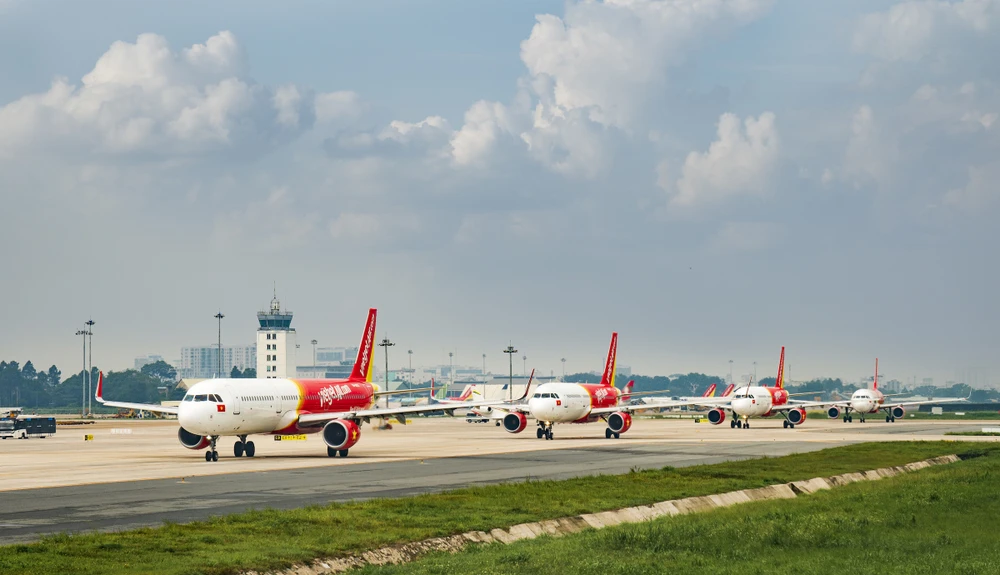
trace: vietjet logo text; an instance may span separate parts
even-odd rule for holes
[[[616,338],[612,345],[611,350],[607,359],[605,373],[610,376],[612,367],[613,367],[616,355],[617,340]]]
[[[328,405],[332,405],[335,400],[343,399],[343,397],[350,393],[351,389],[349,385],[343,384],[338,384],[334,385],[330,385],[319,390],[318,394],[320,399],[320,407],[324,407]]]
[[[606,398],[611,394],[606,388],[599,388],[595,390],[594,395],[595,399],[599,402],[603,401]]]
[[[373,341],[374,321],[369,322],[368,330],[365,335],[365,339],[362,351],[361,362],[361,366],[366,369],[367,369],[371,345]]]

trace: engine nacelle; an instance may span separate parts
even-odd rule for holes
[[[726,415],[724,410],[716,408],[709,411],[707,415],[708,420],[711,424],[716,425],[720,424],[725,421]]]
[[[178,438],[180,442],[186,449],[199,450],[207,448],[211,443],[207,437],[194,434],[181,427],[178,431]]]
[[[614,433],[619,434],[628,431],[631,426],[632,422],[631,414],[624,412],[614,412],[607,419],[608,428]]]
[[[513,433],[521,433],[526,427],[528,422],[526,417],[523,413],[517,412],[515,413],[508,413],[503,419],[503,425],[506,431]]]
[[[324,427],[322,431],[323,440],[329,448],[337,450],[348,449],[356,444],[360,438],[360,427],[352,421],[339,419],[329,421]]]
[[[789,411],[787,415],[789,422],[793,424],[800,424],[805,421],[807,416],[806,411],[802,408],[797,408]]]
[[[828,409],[827,414],[830,419],[836,419],[841,416],[841,412],[840,408],[836,406],[833,406]]]
[[[891,415],[895,418],[901,418],[905,417],[906,410],[901,406],[896,406],[891,409]]]

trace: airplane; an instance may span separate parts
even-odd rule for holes
[[[697,405],[711,408],[707,415],[708,421],[715,426],[725,422],[727,408],[732,415],[731,428],[750,428],[750,417],[768,417],[779,414],[784,417],[783,428],[794,429],[795,425],[804,423],[806,419],[806,407],[827,406],[831,402],[804,402],[790,399],[790,395],[784,388],[783,374],[785,347],[782,345],[776,381],[774,387],[762,386],[754,386],[752,380],[745,386],[732,390],[730,395],[714,401],[709,399],[693,402]]]
[[[599,384],[551,382],[540,385],[526,404],[508,404],[500,406],[491,406],[490,409],[505,412],[501,421],[505,430],[511,433],[521,433],[527,426],[529,417],[537,421],[536,438],[552,440],[554,423],[588,423],[604,420],[607,424],[604,437],[617,439],[632,426],[632,412],[667,407],[675,404],[663,402],[635,405],[625,403],[633,396],[640,394],[631,393],[631,381],[625,391],[615,387],[615,372],[618,333],[614,332],[612,336],[603,376]],[[664,393],[662,391],[647,393]]]
[[[967,398],[953,398],[921,400],[916,401],[886,402],[887,396],[878,389],[878,357],[875,361],[875,373],[871,389],[860,389],[855,391],[848,402],[835,404],[829,407],[827,414],[830,419],[835,419],[842,416],[845,423],[853,422],[852,411],[858,413],[860,422],[864,423],[868,414],[876,414],[883,410],[886,414],[885,423],[894,423],[896,418],[904,418],[906,411],[905,406],[966,401]]]
[[[319,433],[327,447],[328,457],[347,457],[350,449],[360,440],[362,423],[370,423],[372,418],[387,420],[394,417],[403,424],[407,414],[437,411],[453,412],[462,406],[422,405],[381,409],[372,409],[377,399],[388,394],[409,393],[414,390],[397,392],[381,391],[371,381],[372,360],[377,309],[370,308],[353,371],[347,379],[234,379],[218,378],[201,381],[192,386],[177,407],[112,401],[103,399],[103,373],[100,373],[95,395],[98,402],[108,406],[178,415],[178,439],[183,447],[194,450],[210,449],[205,453],[205,461],[218,461],[217,442],[220,437],[233,436],[238,438],[234,448],[234,457],[254,457],[255,444],[247,438],[257,434],[286,435]]]

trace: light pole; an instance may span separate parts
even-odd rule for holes
[[[311,342],[313,349],[313,360],[312,364],[314,367],[317,365],[316,352],[316,346],[319,342],[315,339],[312,339]]]
[[[564,382],[565,380],[565,374],[566,358],[561,358],[562,368],[562,378]]]
[[[486,371],[486,354],[484,353],[483,352],[482,357],[483,363],[482,374],[485,379]]]
[[[523,363],[522,370],[522,374],[523,376],[527,375],[526,372],[526,355],[525,355],[523,356],[522,357]]]
[[[519,352],[513,346],[509,344],[507,348],[502,352],[508,354],[509,358],[509,383],[508,387],[509,391],[510,399],[512,402],[512,362],[513,354]]]
[[[87,338],[86,340],[87,330],[78,330],[75,335],[83,336],[83,348],[82,352],[83,356],[83,365],[81,373],[81,391],[82,395],[81,402],[81,418],[85,417],[86,413],[86,398],[87,400],[86,381],[87,355],[86,356]]]
[[[412,359],[413,351],[414,350],[410,349],[407,351],[408,355],[408,365],[409,381],[411,385],[414,383],[414,374],[412,366]]]
[[[218,321],[218,368],[217,377],[222,377],[222,357],[221,334],[221,321],[225,316],[220,311],[214,316]]]
[[[454,378],[453,357],[454,353],[449,351],[449,376],[450,386],[454,386]]]
[[[378,345],[384,348],[385,358],[385,390],[389,392],[388,373],[388,347],[396,345],[385,336],[382,341]],[[390,395],[386,394],[386,407],[388,410],[389,404],[389,396]]]
[[[92,334],[93,336],[92,327],[95,323],[91,318],[85,323],[88,327],[87,330],[89,355],[87,375],[87,410],[88,414],[92,415]]]
[[[754,381],[758,380],[757,379],[757,363],[755,360],[753,363],[754,377]]]
[[[733,382],[733,360],[728,360],[729,366],[729,382],[727,383],[732,384]]]

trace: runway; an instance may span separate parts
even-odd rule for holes
[[[205,463],[200,452],[185,451],[175,441],[176,422],[113,422],[88,430],[96,440],[83,442],[81,429],[61,430],[51,439],[0,442],[4,465],[0,474],[0,486],[15,488],[0,492],[0,545],[30,541],[50,533],[129,529],[171,522],[186,522],[253,509],[293,507],[375,497],[394,497],[525,478],[556,479],[585,475],[623,473],[633,468],[676,467],[764,456],[777,456],[872,440],[944,439],[944,431],[975,430],[983,425],[960,422],[924,422],[854,425],[819,421],[810,428],[782,430],[779,421],[760,421],[752,430],[735,430],[687,421],[640,420],[620,441],[594,437],[604,429],[596,425],[558,426],[556,441],[537,440],[527,433],[512,436],[493,426],[430,418],[388,431],[365,430],[365,436],[347,459],[327,458],[320,438],[314,436],[303,442],[274,442],[266,437],[255,438],[260,456],[250,459],[235,459],[228,451],[232,443],[221,446],[219,463]],[[997,440],[993,438],[950,438],[946,439]]]

